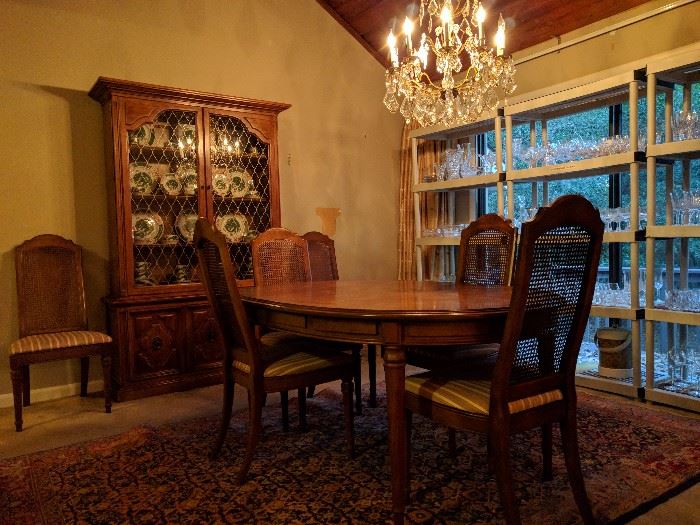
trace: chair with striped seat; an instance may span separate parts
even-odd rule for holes
[[[603,227],[598,211],[584,197],[569,195],[558,199],[549,207],[540,209],[534,219],[523,225],[519,257],[510,308],[492,378],[466,378],[431,371],[406,378],[406,401],[409,429],[411,413],[420,413],[452,428],[481,432],[487,435],[489,464],[495,473],[507,524],[521,523],[511,475],[509,443],[511,434],[538,427],[543,429],[543,473],[545,478],[552,476],[551,429],[553,423],[559,423],[568,475],[577,505],[585,523],[593,523],[594,519],[586,494],[578,452],[576,412],[575,369],[579,349],[590,310],[601,248]]]
[[[80,246],[60,236],[47,234],[37,236],[19,245],[15,251],[16,275],[20,338],[8,345],[15,413],[15,426],[17,433],[23,430],[22,407],[30,405],[29,365],[37,363],[74,358],[81,358],[80,396],[86,397],[90,356],[101,356],[104,382],[105,412],[111,413],[111,370],[112,340],[107,334],[88,330],[82,268],[82,254]]]
[[[243,386],[248,392],[249,419],[247,448],[243,462],[238,474],[239,483],[243,481],[249,469],[261,431],[262,408],[267,393],[285,392],[291,389],[305,390],[309,385],[340,380],[343,397],[345,432],[348,451],[352,457],[354,451],[352,389],[354,367],[352,356],[342,353],[334,354],[320,353],[309,347],[306,339],[284,332],[273,332],[257,337],[248,319],[238,291],[233,264],[223,235],[215,230],[203,217],[195,224],[194,243],[198,258],[201,276],[224,343],[224,396],[220,430],[212,451],[212,457],[218,456],[225,440],[231,417],[235,383]]]
[[[322,281],[339,280],[339,275],[335,251],[334,240],[321,232],[311,231],[301,235],[307,242],[310,261],[311,281]],[[369,397],[369,407],[376,407],[376,344],[367,344],[368,363]],[[357,411],[361,414],[361,378],[360,371],[358,368],[355,379],[355,397]],[[356,367],[360,367],[359,353],[363,345],[351,344],[345,344],[346,349],[356,353]],[[309,397],[313,397],[313,386],[308,393]]]

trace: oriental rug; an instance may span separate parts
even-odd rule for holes
[[[257,523],[262,524],[374,524],[390,522],[390,473],[387,458],[387,429],[383,397],[377,409],[366,408],[356,422],[357,458],[350,460],[344,452],[343,423],[340,397],[326,390],[308,401],[309,432],[282,432],[278,405],[264,408],[264,438],[260,444],[247,482],[239,487],[234,480],[244,450],[246,411],[235,413],[227,441],[218,461],[206,458],[219,422],[213,418],[190,420],[158,428],[141,426],[118,436],[0,461],[0,524],[153,524]],[[581,393],[579,404],[580,443],[583,474],[598,523],[623,523],[699,480],[700,472],[700,421],[650,409],[639,403]],[[476,434],[458,433],[459,457],[448,457],[445,430],[416,415],[412,442],[411,499],[407,512],[409,523],[491,524],[503,522],[495,481],[486,468],[485,438]],[[581,522],[568,483],[555,429],[554,480],[542,483],[539,432],[516,435],[512,440],[514,478],[524,524],[567,524]]]

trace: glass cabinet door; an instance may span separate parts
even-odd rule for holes
[[[192,243],[195,223],[200,213],[200,160],[198,156],[198,142],[197,117],[200,112],[170,109],[159,112],[152,121],[128,132],[128,184],[130,192],[130,211],[126,219],[130,224],[132,238],[133,262],[132,286],[142,288],[163,285],[184,285],[198,280],[196,273],[196,256]]]
[[[231,256],[236,266],[236,278],[241,279],[252,279],[252,260],[250,246],[250,241],[271,226],[270,191],[270,172],[269,168],[270,144],[250,130],[242,120],[231,115],[209,114],[208,118],[209,140],[208,144],[210,173],[210,183],[213,207],[213,221],[216,227],[226,238]]]

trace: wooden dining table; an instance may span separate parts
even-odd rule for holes
[[[435,346],[465,343],[487,343],[500,341],[510,301],[511,289],[506,286],[475,286],[427,281],[319,281],[241,288],[240,292],[251,322],[267,328],[283,330],[306,336],[332,340],[382,345],[386,384],[392,493],[392,510],[394,523],[403,523],[407,496],[407,444],[405,410],[405,347],[425,345]]]

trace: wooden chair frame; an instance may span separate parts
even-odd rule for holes
[[[406,391],[407,415],[410,429],[411,412],[417,412],[449,427],[480,432],[487,434],[489,463],[495,470],[501,500],[508,524],[521,523],[512,480],[509,449],[509,436],[539,426],[543,431],[544,478],[551,477],[552,464],[551,449],[552,423],[559,422],[566,465],[575,500],[585,523],[590,524],[595,522],[586,493],[578,450],[576,412],[575,367],[579,349],[590,311],[600,255],[604,227],[597,211],[584,197],[569,195],[557,199],[547,208],[541,208],[533,220],[523,224],[520,251],[511,304],[491,384],[489,414],[485,416],[451,408]],[[539,374],[522,380],[515,366],[519,341],[533,337],[538,318],[526,313],[528,294],[532,292],[530,285],[539,239],[556,227],[574,226],[586,231],[590,237],[580,289],[569,332],[566,336],[559,370],[547,368],[547,353],[553,346],[550,341],[539,340],[542,348]],[[560,391],[563,398],[512,414],[508,404],[555,390]]]
[[[82,267],[82,251],[80,246],[58,235],[43,234],[26,241],[15,249],[15,258],[20,338],[45,334],[88,330]],[[111,413],[111,365],[113,350],[111,342],[16,353],[9,355],[15,414],[15,428],[18,433],[23,428],[22,407],[30,405],[30,384],[29,365],[44,362],[75,358],[80,358],[81,366],[80,396],[86,398],[90,356],[100,356],[103,368],[105,407],[107,413]],[[71,263],[64,268],[74,285],[72,289],[54,290],[56,283],[41,283],[43,272],[39,269],[40,276],[27,270],[28,262],[33,255],[42,251],[69,259]],[[59,318],[41,318],[41,313],[61,295],[62,305],[55,310]]]

